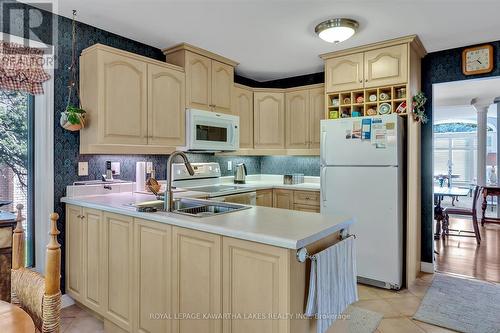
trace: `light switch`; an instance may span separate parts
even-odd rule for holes
[[[232,161],[227,161],[227,170],[230,171],[232,170]]]
[[[88,170],[88,162],[78,162],[78,176],[87,176],[89,175]]]

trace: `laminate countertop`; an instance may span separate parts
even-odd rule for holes
[[[342,229],[347,229],[353,222],[352,217],[339,215],[327,215],[275,208],[253,206],[249,209],[208,217],[195,217],[165,212],[145,213],[136,211],[130,204],[147,201],[155,199],[153,195],[126,192],[114,194],[64,197],[60,201],[70,204],[134,217],[138,218],[216,234],[290,249],[298,249],[313,243]]]
[[[304,176],[304,183],[294,184],[283,184],[283,175],[274,175],[260,174],[258,175],[246,175],[246,184],[235,184],[239,186],[251,188],[256,190],[273,188],[280,189],[294,190],[315,191],[320,191],[320,177]],[[234,177],[232,176],[221,177],[221,179],[223,184],[234,184]]]

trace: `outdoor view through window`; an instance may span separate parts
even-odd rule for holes
[[[33,132],[33,96],[27,93],[11,91],[0,90],[0,206],[0,210],[13,212],[19,203],[24,206],[23,215],[27,218],[24,222],[24,226],[26,238],[26,262],[29,267],[33,264],[33,243],[32,204],[32,194],[33,190],[32,177],[32,166],[33,160],[32,156]]]

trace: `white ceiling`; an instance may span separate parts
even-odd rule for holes
[[[390,0],[380,1],[362,0],[197,0],[134,0],[65,0],[57,2],[59,14],[70,17],[72,9],[78,9],[78,20],[158,48],[165,48],[181,42],[188,42],[240,62],[236,72],[246,77],[262,81],[322,71],[322,63],[319,54],[411,34],[418,34],[429,52],[496,40],[500,40],[500,21],[497,16],[500,11],[500,0]],[[361,30],[351,39],[338,45],[332,45],[321,40],[314,34],[314,28],[317,23],[332,17],[349,17],[359,21]]]

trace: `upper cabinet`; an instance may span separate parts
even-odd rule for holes
[[[285,148],[285,142],[284,128],[285,124],[285,97],[283,92],[269,90],[265,91],[254,91],[254,147],[266,149],[273,148]]]
[[[363,88],[363,77],[364,73],[363,68],[364,63],[363,60],[363,53],[354,54],[325,60],[325,72],[326,90],[330,92],[335,91],[351,90],[356,89]]]
[[[235,85],[233,88],[233,99],[232,103],[233,107],[233,113],[240,117],[240,148],[253,148],[254,144],[254,121],[253,92],[250,88],[239,85]]]
[[[364,52],[364,69],[365,87],[367,88],[388,85],[393,85],[407,82],[408,74],[408,44],[401,44],[395,46],[387,47],[370,51]]]
[[[372,46],[366,49],[360,48],[349,50],[330,53],[321,56],[325,61],[325,72],[326,92],[334,92],[393,85],[405,83],[408,81],[408,73],[409,69],[408,62],[409,57],[408,48],[408,42],[400,41],[390,42],[388,46],[376,45]]]
[[[313,149],[320,148],[320,121],[324,119],[325,111],[325,90],[324,86],[320,86],[322,87],[311,89],[309,91],[309,148]]]
[[[164,50],[168,62],[185,68],[186,74],[186,107],[218,112],[225,113],[232,113],[232,91],[234,79],[234,68],[238,63],[213,53],[185,43]]]
[[[182,68],[99,44],[84,50],[80,58],[80,93],[82,108],[87,111],[88,119],[85,128],[80,131],[80,154],[167,154],[175,150],[175,146],[185,145],[184,125],[185,117],[185,83],[184,72]]]

